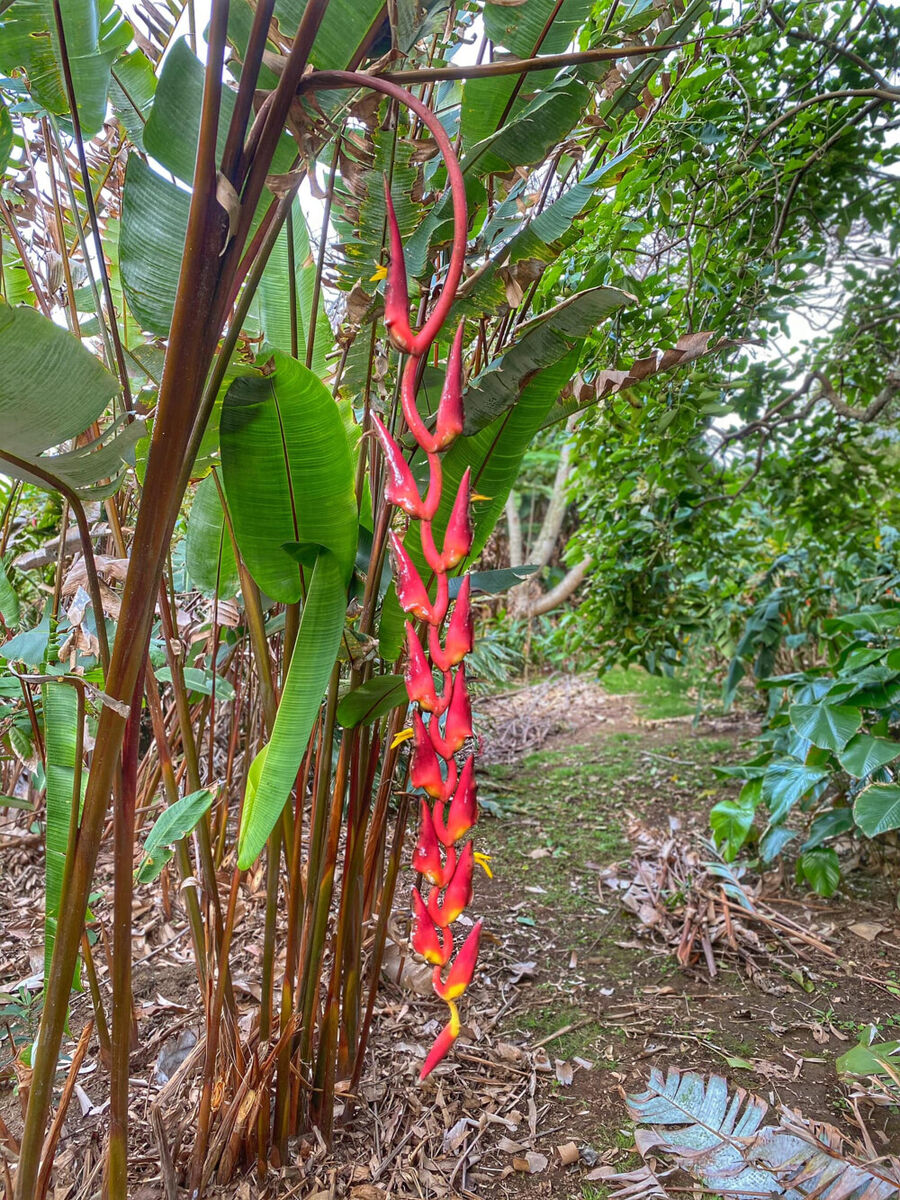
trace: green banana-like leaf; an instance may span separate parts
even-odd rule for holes
[[[53,456],[44,452],[77,436],[99,419],[118,390],[118,382],[75,337],[28,306],[11,306],[0,300],[0,449],[46,472],[84,497],[109,495],[117,489],[134,444],[144,431],[144,423],[120,417],[89,443]],[[27,469],[0,459],[0,473],[48,488],[47,482]]]
[[[190,203],[190,194],[155,172],[137,155],[130,155],[125,174],[119,242],[119,260],[123,289],[129,309],[143,328],[160,336],[168,336],[184,249]]]
[[[185,563],[188,574],[198,590],[207,595],[234,596],[238,582],[238,570],[216,482],[212,476],[208,476],[197,486],[188,519],[185,552]]]
[[[81,433],[101,416],[118,389],[117,381],[76,338],[44,316],[25,306],[12,307],[0,300],[0,448],[23,458],[37,455]]]
[[[541,162],[550,148],[561,143],[578,123],[589,102],[590,93],[586,86],[573,76],[562,76],[536,91],[533,99],[482,140],[472,145],[461,164],[464,174],[471,174],[476,167],[479,174],[509,171],[513,167]]]
[[[157,878],[166,864],[175,855],[171,846],[190,834],[211,806],[215,798],[215,791],[199,790],[181,798],[164,810],[151,829],[144,844],[144,855],[136,874],[137,883],[149,883]]]
[[[265,268],[248,315],[247,327],[254,325],[267,344],[288,354],[291,350],[291,321],[290,306],[291,296],[287,231],[286,225],[280,233]],[[312,256],[306,220],[298,202],[294,201],[292,208],[293,248],[297,310],[298,358],[304,362],[311,318],[316,271]],[[328,317],[321,299],[317,307],[312,369],[321,379],[327,373],[326,355],[333,350],[334,337]]]
[[[11,629],[19,622],[20,612],[20,604],[18,595],[9,578],[7,567],[0,561],[0,612],[7,629]]]
[[[223,482],[240,552],[251,574],[265,593],[282,603],[295,603],[302,595],[301,569],[295,556],[287,548],[303,542],[332,551],[345,583],[349,580],[355,560],[358,526],[351,447],[337,404],[315,373],[285,354],[276,351],[265,374],[236,379],[226,394],[220,424]]]
[[[63,27],[82,132],[86,141],[101,131],[105,116],[110,80],[110,65],[128,45],[134,35],[131,27],[111,0],[60,0]],[[18,70],[24,71],[32,98],[48,112],[65,118],[69,112],[60,48],[51,0],[16,0],[0,17],[0,72],[9,75]]]
[[[157,79],[150,61],[142,50],[136,49],[120,57],[113,67],[110,88],[110,101],[116,116],[122,124],[129,139],[140,151],[144,149],[143,134],[153,101],[157,84]]]
[[[563,0],[557,11],[557,0],[527,0],[523,4],[510,5],[486,4],[484,8],[485,35],[518,57],[530,57],[539,43],[541,54],[561,53],[570,45],[578,28],[586,20],[591,8],[591,0]],[[462,89],[461,130],[464,151],[495,134],[516,85],[516,77],[469,79]],[[521,110],[529,104],[532,98],[551,86],[555,77],[555,72],[542,71],[528,76],[509,113],[507,122],[511,124]],[[552,23],[548,29],[547,24],[552,16]]]
[[[61,682],[44,683],[42,690],[46,760],[46,844],[45,867],[45,926],[44,947],[45,979],[48,975],[58,921],[72,807],[75,802],[75,775],[78,734],[78,700],[73,687]],[[87,770],[82,770],[80,805],[87,779]]]
[[[388,674],[375,676],[346,694],[338,705],[336,717],[339,724],[346,729],[361,725],[370,724],[386,713],[400,706],[406,707],[409,703],[403,675]]]
[[[339,651],[346,612],[346,586],[343,566],[333,553],[325,550],[319,557],[312,573],[296,639],[271,738],[264,750],[256,787],[252,768],[242,812],[238,846],[238,866],[245,870],[256,860],[278,819],[295,783],[298,771]]]
[[[468,389],[465,396],[465,430],[467,434],[476,433],[505,411],[514,405],[526,382],[546,366],[558,361],[572,349],[580,346],[586,336],[606,317],[635,301],[634,297],[619,289],[610,287],[596,287],[570,297],[550,310],[535,317],[522,326],[512,346],[491,362]]]

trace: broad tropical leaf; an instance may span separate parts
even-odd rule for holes
[[[809,766],[792,759],[779,759],[773,761],[769,766],[763,781],[763,798],[769,808],[772,823],[776,824],[783,820],[789,810],[824,780],[828,778],[828,771],[822,768]]]
[[[856,778],[864,778],[877,769],[890,763],[900,755],[900,743],[890,739],[875,737],[862,732],[855,735],[838,755],[841,765],[848,773]]]
[[[238,570],[216,483],[212,476],[207,476],[197,487],[191,507],[187,527],[185,564],[190,578],[200,591],[208,595],[230,596],[235,594],[238,583]]]
[[[476,433],[514,404],[526,383],[545,367],[557,362],[573,349],[605,318],[635,301],[634,297],[617,288],[596,287],[572,296],[523,325],[511,347],[487,366],[465,392],[465,432],[469,435]]]
[[[337,714],[338,723],[345,728],[351,728],[363,724],[370,724],[386,713],[400,706],[406,707],[408,703],[403,676],[390,674],[376,676],[345,695],[338,705]]]
[[[296,641],[270,741],[266,745],[257,787],[249,780],[242,813],[238,844],[238,862],[241,869],[248,868],[255,861],[277,821],[292,789],[339,650],[346,612],[346,587],[343,566],[333,553],[325,551],[319,557],[311,576]]]
[[[848,742],[858,731],[862,723],[862,714],[857,707],[820,703],[811,705],[805,704],[793,704],[790,708],[790,720],[797,732],[817,747],[837,752],[842,751]]]
[[[283,353],[276,352],[267,373],[235,380],[225,396],[220,426],[224,486],[240,552],[256,582],[270,597],[285,603],[297,602],[302,596],[301,572],[295,557],[285,548],[299,542],[332,550],[345,581],[349,580],[355,558],[358,527],[351,448],[338,406],[315,373]]]

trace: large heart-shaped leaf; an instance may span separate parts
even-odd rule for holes
[[[837,752],[842,751],[848,742],[860,728],[862,721],[862,714],[858,708],[847,705],[834,705],[827,703],[817,704],[793,704],[790,708],[790,720],[797,732],[817,747]]]
[[[276,352],[266,374],[236,379],[225,396],[220,425],[223,479],[239,549],[254,579],[271,598],[290,604],[302,598],[301,568],[286,546],[302,542],[332,550],[345,582],[349,579],[355,560],[358,524],[350,443],[337,404],[316,374],[285,354]]]
[[[877,769],[891,762],[900,755],[900,743],[890,739],[875,737],[865,733],[858,733],[847,744],[838,757],[842,767],[855,778],[864,778]]]
[[[773,760],[769,766],[764,777],[762,793],[770,811],[771,823],[776,824],[780,823],[794,805],[806,796],[819,784],[828,777],[828,770],[810,766],[792,759]]]
[[[853,808],[854,817],[858,826],[867,837],[873,838],[890,830],[900,828],[900,783],[874,783],[867,787],[858,795]]]
[[[276,823],[292,789],[339,650],[346,612],[346,587],[344,569],[334,554],[324,551],[319,557],[312,573],[296,640],[270,741],[266,744],[256,786],[253,776],[249,780],[242,813],[238,845],[238,866],[244,870],[255,861]]]

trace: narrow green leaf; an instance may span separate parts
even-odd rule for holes
[[[144,843],[144,855],[138,869],[136,878],[139,883],[149,883],[158,877],[165,865],[173,856],[172,845],[191,833],[212,805],[216,793],[209,790],[199,790],[180,799],[165,810],[153,825]]]
[[[15,626],[19,622],[20,610],[19,597],[9,579],[6,566],[0,561],[0,615],[8,628]]]
[[[408,701],[404,679],[399,675],[389,674],[374,677],[344,696],[337,707],[337,721],[343,728],[351,728],[360,725],[370,724],[386,713],[398,707],[407,707]]]
[[[75,789],[77,741],[78,701],[74,687],[61,682],[43,684],[42,689],[46,759],[46,851],[45,874],[45,928],[44,949],[45,979],[49,976],[50,963],[57,928],[68,839]],[[87,771],[83,768],[81,776],[81,794],[77,801],[80,806],[87,780]]]
[[[296,641],[270,741],[267,746],[257,788],[252,791],[249,780],[242,813],[238,845],[238,866],[245,870],[256,860],[279,817],[292,789],[339,650],[346,612],[346,585],[342,565],[333,553],[326,551],[320,556],[312,573]]]

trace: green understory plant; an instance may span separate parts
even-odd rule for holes
[[[900,609],[883,603],[824,620],[821,633],[826,662],[811,669],[763,679],[760,685],[768,695],[768,713],[752,759],[736,766],[716,769],[721,775],[743,781],[738,799],[720,801],[711,812],[713,832],[730,860],[752,843],[763,865],[771,864],[788,846],[799,849],[796,877],[821,895],[830,896],[840,884],[841,864],[833,842],[852,833],[871,840],[900,827],[900,777],[897,772],[900,740]]]

